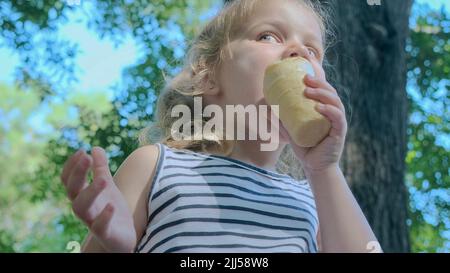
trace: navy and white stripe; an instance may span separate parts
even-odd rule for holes
[[[317,252],[316,236],[318,227],[318,221],[313,194],[306,180],[297,181],[289,176],[269,171],[244,162],[226,157],[171,148],[163,144],[157,144],[160,152],[155,174],[149,196],[149,216],[146,231],[136,248],[136,252],[288,252]]]

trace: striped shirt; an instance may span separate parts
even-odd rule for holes
[[[313,195],[307,180],[298,181],[287,175],[272,172],[244,162],[226,157],[171,148],[163,144],[157,144],[160,151],[152,186],[149,193],[148,209],[149,215],[146,229],[134,252],[153,252],[157,253],[178,252],[200,252],[207,253],[230,252],[262,252],[266,253],[285,252],[317,252],[316,236],[318,228],[318,219]]]

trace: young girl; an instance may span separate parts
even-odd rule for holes
[[[205,28],[192,45],[183,71],[169,83],[158,101],[157,124],[160,134],[158,144],[141,146],[126,159],[112,178],[105,153],[100,147],[94,147],[91,156],[80,150],[66,161],[61,177],[76,214],[91,230],[81,250],[87,252],[335,252],[368,252],[377,241],[361,210],[354,198],[339,167],[339,161],[343,150],[347,128],[344,107],[336,91],[326,80],[322,66],[326,42],[326,32],[323,13],[308,0],[235,0],[221,11]],[[272,151],[260,151],[261,139],[253,140],[225,141],[213,135],[204,135],[201,140],[175,140],[170,129],[177,118],[171,116],[172,107],[182,104],[192,108],[194,97],[201,97],[204,105],[217,105],[224,109],[226,105],[259,105],[265,103],[262,88],[264,72],[268,65],[276,61],[299,56],[305,58],[313,65],[315,76],[305,77],[306,97],[318,102],[316,110],[327,118],[332,125],[329,135],[314,148],[302,148],[295,145],[281,125],[278,150]],[[275,172],[275,166],[285,145],[290,146],[301,163],[307,179],[299,182],[289,176]],[[92,184],[87,183],[87,173],[92,167],[94,178]]]

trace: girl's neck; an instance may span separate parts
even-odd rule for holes
[[[282,151],[286,144],[280,144],[277,150],[273,151],[261,151],[260,146],[262,142],[256,141],[236,141],[234,148],[232,152],[228,157],[248,163],[267,170],[275,172],[276,170],[275,166]]]

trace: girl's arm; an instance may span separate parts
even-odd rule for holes
[[[322,252],[369,252],[374,246],[376,251],[381,252],[378,242],[357,202],[352,194],[344,176],[338,165],[335,165],[319,172],[313,173],[305,173],[310,182],[315,198],[320,225],[320,242]]]
[[[342,172],[339,167],[340,158],[343,152],[347,129],[347,124],[344,106],[336,89],[326,80],[324,72],[317,77],[306,76],[304,81],[307,86],[304,93],[308,98],[317,102],[315,110],[329,120],[331,127],[328,135],[315,147],[307,148],[298,146],[291,140],[292,147],[297,157],[301,162],[307,178],[314,193],[320,226],[321,251],[328,252],[368,252],[374,248],[376,252],[381,252],[381,248],[364,215],[349,188]]]

